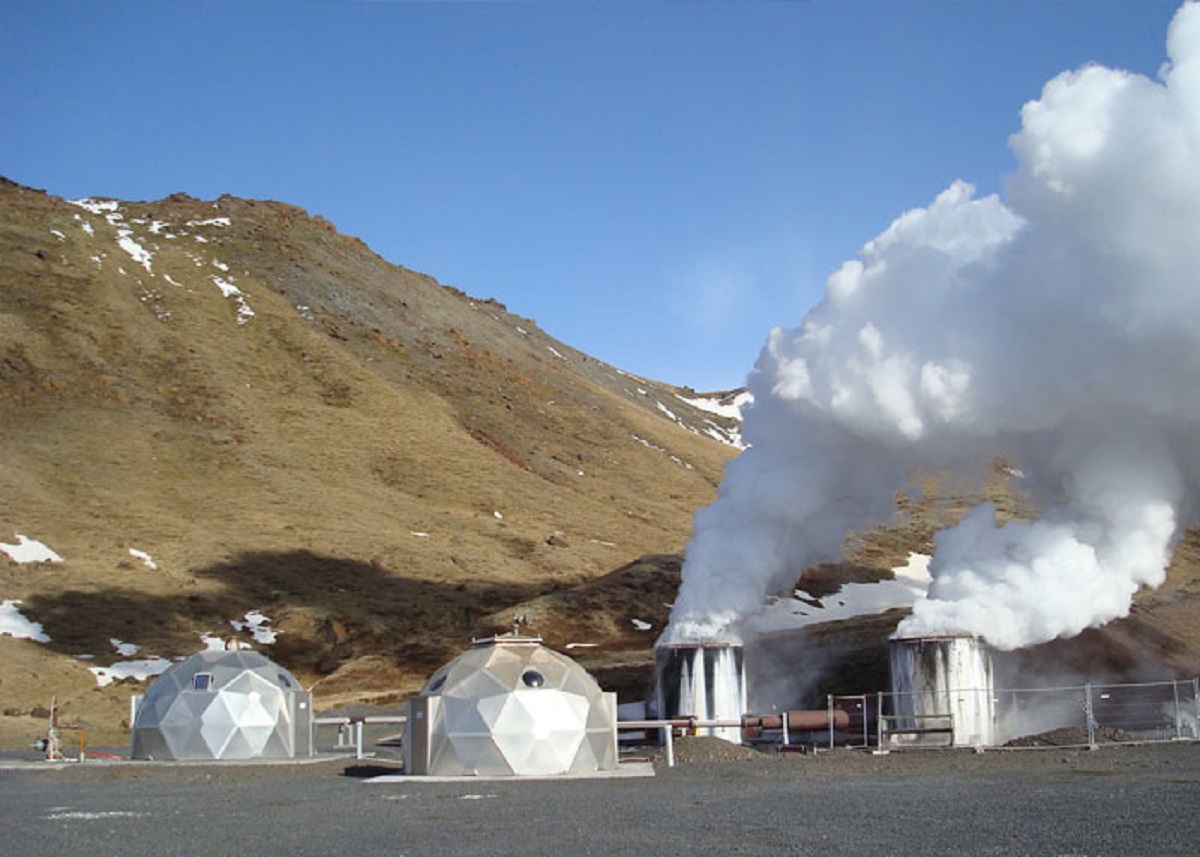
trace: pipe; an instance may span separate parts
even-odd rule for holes
[[[835,729],[844,729],[850,727],[850,714],[843,709],[830,709],[828,710],[797,710],[773,714],[761,715],[747,714],[742,716],[742,727],[746,729],[757,729],[772,730],[783,729],[794,732],[816,731],[831,727]]]

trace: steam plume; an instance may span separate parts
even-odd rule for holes
[[[1022,129],[1009,140],[1019,166],[1004,195],[977,198],[971,185],[956,181],[927,207],[906,212],[829,278],[825,298],[794,330],[773,329],[748,382],[755,399],[743,426],[750,448],[729,465],[715,503],[697,513],[680,591],[664,641],[730,636],[773,590],[788,589],[808,564],[838,558],[846,532],[891,515],[894,494],[915,472],[982,467],[996,455],[1007,455],[1027,474],[1026,487],[1047,511],[1036,523],[997,525],[992,508],[982,505],[936,539],[931,588],[899,633],[977,633],[999,648],[1013,648],[1075,633],[1126,614],[1136,589],[1161,584],[1174,542],[1194,518],[1200,493],[1200,2],[1181,6],[1168,30],[1168,60],[1157,80],[1094,65],[1057,76],[1021,112]]]

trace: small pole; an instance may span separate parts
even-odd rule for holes
[[[1085,686],[1085,713],[1088,736],[1088,743],[1089,749],[1096,749],[1095,730],[1096,723],[1094,716],[1092,690],[1092,686],[1089,681]]]
[[[663,726],[664,733],[668,767],[674,767],[673,736],[673,726],[669,723]]]
[[[359,720],[356,724],[356,759],[363,759],[363,721]]]
[[[1200,676],[1192,680],[1193,701],[1195,709],[1195,720],[1193,721],[1192,734],[1193,739],[1200,739],[1200,731],[1197,730],[1200,725]]]
[[[1174,738],[1178,739],[1182,737],[1182,723],[1178,685],[1177,680],[1172,680],[1172,685],[1174,701]]]

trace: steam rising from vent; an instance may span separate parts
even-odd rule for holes
[[[848,531],[890,518],[895,493],[917,472],[971,472],[1003,454],[1022,470],[1024,487],[1046,512],[1037,522],[998,526],[993,508],[981,505],[936,539],[930,591],[900,628],[902,636],[971,633],[1004,650],[1069,635],[1126,614],[1136,589],[1161,584],[1174,542],[1196,514],[1200,483],[1200,2],[1180,8],[1168,31],[1168,61],[1157,80],[1095,65],[1057,76],[1021,112],[1022,128],[1009,142],[1019,164],[1004,195],[977,198],[971,185],[956,181],[926,208],[905,212],[829,279],[825,298],[795,330],[773,329],[748,382],[755,401],[745,415],[744,435],[751,448],[729,464],[715,504],[697,512],[679,594],[664,641],[728,636],[775,591],[788,591],[807,565],[837,558]]]

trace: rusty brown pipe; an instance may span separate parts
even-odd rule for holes
[[[812,731],[829,728],[831,724],[836,729],[847,729],[850,724],[849,714],[841,709],[821,710],[799,710],[763,715],[746,714],[742,718],[743,729],[756,729],[775,730],[784,728],[784,717],[787,718],[787,730],[792,731]]]

